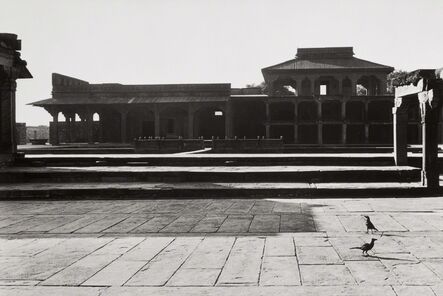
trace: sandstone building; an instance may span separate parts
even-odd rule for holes
[[[387,75],[395,69],[391,67],[356,58],[351,47],[335,47],[331,48],[299,48],[294,59],[261,70],[267,86],[265,90],[258,88],[233,89],[229,83],[208,84],[125,85],[114,83],[94,84],[78,79],[54,73],[52,77],[52,98],[35,102],[31,105],[45,108],[53,117],[50,127],[51,143],[70,142],[130,142],[135,138],[143,137],[188,138],[244,138],[277,138],[282,137],[286,143],[323,145],[374,144],[392,144],[392,117],[393,95],[387,94]],[[410,143],[417,141],[419,134],[418,121],[411,120]],[[60,112],[66,118],[65,122],[58,122]]]

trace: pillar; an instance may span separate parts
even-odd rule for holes
[[[225,138],[228,139],[232,138],[233,136],[233,112],[232,103],[231,101],[227,101],[226,103],[225,116]]]
[[[323,143],[323,138],[322,134],[323,130],[322,113],[322,104],[320,100],[318,102],[318,113],[317,130],[318,128],[317,134],[318,138],[317,143],[320,145],[324,144]]]
[[[368,144],[369,142],[369,126],[370,124],[368,118],[369,103],[368,100],[365,100],[364,103],[364,131],[365,135],[364,136],[364,140],[365,144]]]
[[[188,108],[188,137],[189,139],[193,139],[194,137],[194,107],[191,105],[189,105]],[[226,117],[225,118],[226,120]]]
[[[52,139],[50,139],[51,144],[54,145],[59,145],[59,126],[58,117],[59,111],[53,111],[51,114],[53,118],[53,132],[54,138]]]
[[[341,103],[341,110],[342,128],[342,136],[341,141],[344,146],[347,142],[346,133],[347,133],[347,129],[346,112],[346,105],[347,101],[345,100],[344,99]]]
[[[94,130],[93,121],[93,112],[88,111],[85,115],[85,116],[86,135],[88,143],[90,144],[94,143],[93,135]]]
[[[156,107],[155,105],[154,110],[154,128],[155,136],[156,138],[160,137],[160,111],[157,105]]]
[[[265,103],[265,112],[266,116],[265,123],[265,138],[268,139],[270,138],[270,124],[271,120],[270,113],[270,104],[267,100]]]
[[[420,106],[422,127],[422,143],[423,147],[421,181],[423,186],[430,188],[439,188],[439,174],[438,151],[438,125],[440,109],[441,107],[439,94],[435,92],[431,88],[431,90],[418,93],[418,98],[420,102]]]
[[[120,110],[121,118],[121,128],[120,126],[121,134],[121,143],[127,143],[127,117],[128,111],[126,110],[122,110],[121,112]]]
[[[294,142],[295,144],[298,143],[298,101],[294,101]]]
[[[297,96],[301,96],[302,90],[302,81],[303,80],[300,79],[296,80],[296,88]]]
[[[408,110],[407,103],[404,98],[399,97],[395,99],[395,107],[393,107],[393,116],[394,154],[394,158],[396,166],[407,165],[407,137],[408,115]]]
[[[12,158],[16,152],[15,125],[15,99],[16,83],[14,79],[6,79],[0,82],[0,154],[8,155]],[[0,161],[1,164],[1,158]]]

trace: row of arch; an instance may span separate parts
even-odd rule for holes
[[[53,116],[53,121],[52,125],[56,125],[55,132],[52,133],[53,143],[68,142],[130,142],[136,138],[160,137],[171,138],[192,138],[201,137],[208,138],[225,136],[225,121],[226,115],[224,106],[202,106],[198,108],[192,109],[179,106],[166,106],[162,108],[133,108],[129,109],[123,108],[119,110],[115,108],[105,108],[103,107],[88,113],[73,109],[52,112]]]
[[[394,104],[390,101],[384,100],[367,102],[359,101],[349,101],[330,100],[321,102],[313,101],[302,101],[295,104],[291,102],[275,102],[269,104],[269,111],[268,120],[273,121],[292,121],[296,119],[299,121],[315,121],[319,120],[326,121],[339,121],[343,120],[359,122],[368,120],[369,121],[378,121],[391,122],[392,118],[391,109]]]
[[[364,75],[354,81],[352,81],[350,77],[339,78],[332,76],[321,76],[312,81],[310,78],[306,77],[302,79],[297,79],[290,77],[279,77],[272,82],[270,93],[271,95],[294,96],[328,95],[367,96],[384,95],[387,90],[386,82],[374,75]]]

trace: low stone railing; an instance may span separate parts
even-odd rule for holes
[[[219,153],[247,153],[274,152],[283,152],[284,146],[283,139],[265,139],[261,138],[253,139],[246,139],[216,139],[212,140],[212,152]]]
[[[140,138],[134,140],[135,153],[171,153],[185,151],[191,151],[204,149],[204,139],[178,139],[144,138]]]

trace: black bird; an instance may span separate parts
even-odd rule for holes
[[[379,231],[374,225],[371,221],[369,216],[366,216],[365,214],[366,221],[367,233],[368,233],[370,229],[372,234],[374,230]]]
[[[372,238],[370,243],[365,243],[360,247],[353,247],[349,249],[359,249],[363,251],[363,255],[369,256],[368,251],[371,250],[374,246],[374,244],[377,239]]]

